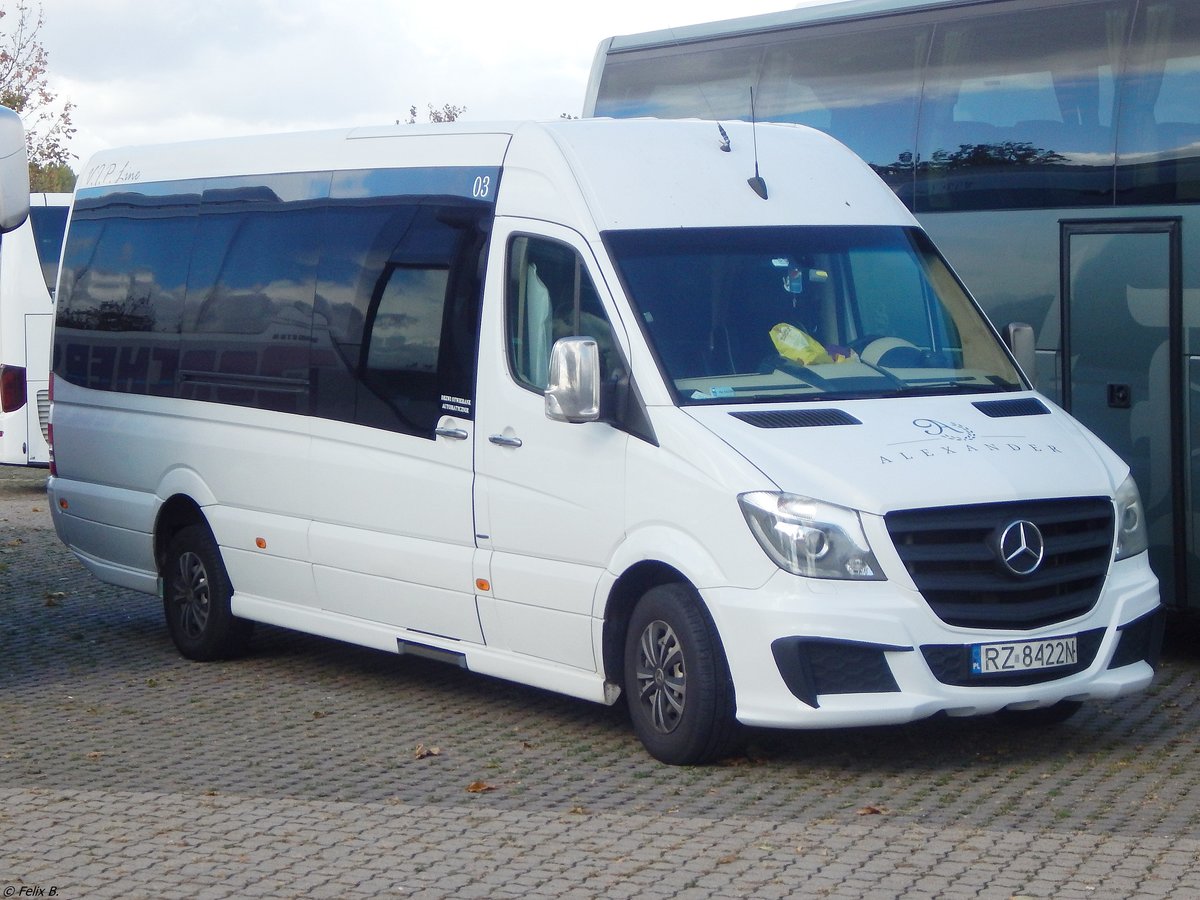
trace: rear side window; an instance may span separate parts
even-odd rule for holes
[[[256,186],[252,188],[211,190],[204,195],[190,267],[182,331],[179,395],[187,399],[207,400],[294,413],[308,413],[311,401],[310,360],[317,260],[324,212],[322,204],[306,199],[285,200],[281,190]]]
[[[142,193],[112,194],[79,203],[66,246],[55,342],[55,372],[62,379],[94,389],[153,394],[330,418],[431,438],[442,413],[471,417],[482,257],[491,204],[450,195],[433,197],[373,196],[361,186],[381,172],[338,173],[360,187],[352,196],[336,195],[330,172],[193,182],[186,195],[171,192],[179,185],[141,185]],[[434,172],[463,180],[459,169]]]
[[[62,379],[93,389],[165,396],[175,395],[180,345],[180,328],[186,288],[190,250],[195,233],[199,201],[198,194],[109,196],[103,205],[82,200],[77,203],[63,258],[53,352],[54,373]]]

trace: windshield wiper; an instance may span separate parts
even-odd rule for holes
[[[1020,386],[1007,386],[955,380],[951,380],[915,383],[907,382],[897,389],[898,393],[906,395],[928,395],[1007,392],[1020,390]]]

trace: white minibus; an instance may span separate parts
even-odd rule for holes
[[[1119,697],[1151,683],[1161,631],[1158,585],[1148,563],[1142,508],[1127,465],[1029,383],[1018,364],[911,215],[867,165],[831,138],[801,126],[738,123],[586,120],[496,125],[394,126],[103,151],[81,173],[63,248],[53,348],[51,511],[58,535],[101,580],[161,596],[170,635],[184,657],[207,660],[243,651],[254,621],[457,664],[470,670],[610,705],[626,697],[635,733],[654,757],[676,765],[713,760],[730,748],[742,725],[796,729],[906,722],[940,713],[1058,721],[1087,700]]]
[[[46,434],[50,406],[48,390],[51,334],[54,320],[53,291],[71,194],[35,193],[29,197],[29,216],[18,228],[0,237],[0,464],[46,466],[50,463]]]

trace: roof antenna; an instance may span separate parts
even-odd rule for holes
[[[726,152],[731,152],[731,144],[730,139],[726,131],[719,121],[717,124],[721,139],[719,146],[721,151]]]
[[[748,184],[761,199],[768,200],[768,195],[765,180],[760,176],[757,149],[757,135],[756,120],[753,85],[750,85],[750,104],[755,170],[754,176],[748,180]]]

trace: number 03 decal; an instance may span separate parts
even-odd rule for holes
[[[489,196],[491,188],[491,180],[490,176],[477,176],[474,180],[472,188],[472,196],[476,198],[485,198]]]

